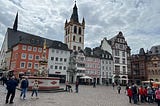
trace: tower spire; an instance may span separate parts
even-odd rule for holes
[[[17,11],[16,17],[14,22],[13,29],[15,31],[17,31],[18,25],[18,13]]]
[[[75,0],[75,4],[73,8],[73,12],[71,16],[70,21],[73,21],[79,23],[78,16],[78,9],[76,5],[76,1]]]

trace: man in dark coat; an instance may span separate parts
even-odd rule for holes
[[[10,78],[9,79],[6,83],[8,92],[7,91],[6,102],[7,105],[9,99],[10,98],[10,102],[8,103],[12,104],[13,102],[13,98],[14,100],[16,90],[16,86],[18,86],[18,85],[17,81],[16,81],[14,76],[13,76]],[[11,95],[11,99],[10,96],[10,94]]]

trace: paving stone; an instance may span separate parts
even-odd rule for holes
[[[124,88],[122,86],[121,94],[118,94],[116,88],[114,91],[111,86],[96,86],[96,88],[91,87],[93,86],[80,85],[79,88],[79,93],[60,92],[56,93],[43,93],[39,92],[39,99],[33,98],[32,100],[31,97],[31,93],[29,90],[27,93],[27,99],[25,100],[21,100],[19,96],[20,95],[20,91],[18,90],[16,91],[16,95],[14,99],[14,104],[5,104],[5,100],[6,94],[2,85],[0,85],[0,106],[157,106],[157,104],[155,103],[147,104],[149,103],[142,103],[144,104],[139,103],[139,105],[130,104],[128,98],[124,92],[125,92]],[[65,88],[64,84],[60,86],[63,88]],[[75,89],[73,85],[73,90]]]

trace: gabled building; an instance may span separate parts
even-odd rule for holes
[[[128,59],[127,57],[128,53],[130,50],[128,44],[127,46],[127,42],[124,37],[122,32],[119,32],[117,35],[112,38],[108,40],[105,37],[101,42],[101,46],[100,44],[101,49],[108,51],[111,55],[112,53],[114,66],[113,69],[114,67],[113,71],[114,69],[113,74],[113,82],[117,83],[124,84],[128,83],[128,72],[127,59]]]
[[[131,56],[131,73],[129,75],[130,82],[134,82],[138,84],[142,83],[140,82],[146,80],[147,80],[147,75],[148,77],[147,73],[146,69],[147,70],[146,66],[147,68],[146,64],[147,60],[147,55],[142,47],[139,52],[139,54],[135,54]]]
[[[112,79],[113,75],[113,58],[111,54],[107,51],[100,48],[101,47],[97,47],[93,49],[94,54],[99,57],[100,61],[100,70],[99,83],[105,85],[103,84],[107,84],[107,85],[112,83],[113,77]]]
[[[90,48],[86,47],[84,51],[85,55],[85,67],[86,71],[85,69],[85,75],[90,77],[93,78],[89,80],[92,80],[89,82],[93,82],[93,79],[98,85],[100,82],[100,56],[94,54],[94,51]]]

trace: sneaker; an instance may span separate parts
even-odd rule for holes
[[[33,96],[31,96],[31,99],[33,99]]]
[[[36,99],[39,99],[37,96]]]
[[[22,98],[25,100],[26,100],[26,98]]]

